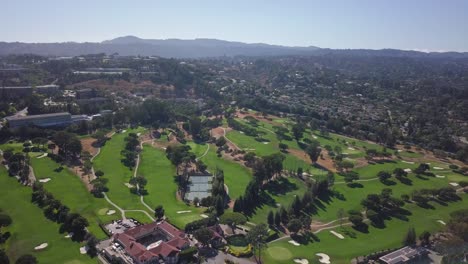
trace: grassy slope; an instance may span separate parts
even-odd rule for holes
[[[345,227],[345,229],[355,233],[355,239],[347,235],[342,241],[327,231],[323,231],[317,235],[320,241],[296,247],[288,243],[289,239],[282,240],[269,244],[269,248],[264,255],[265,259],[265,263],[292,263],[292,258],[305,258],[311,261],[319,259],[314,255],[317,253],[325,253],[330,255],[332,263],[349,263],[352,258],[357,256],[371,253],[383,249],[400,247],[403,238],[410,226],[414,226],[418,235],[426,230],[433,232],[444,228],[437,220],[441,220],[448,221],[450,212],[468,207],[468,198],[465,194],[463,201],[449,204],[449,206],[442,206],[437,204],[433,204],[436,209],[424,209],[411,204],[405,207],[413,213],[407,221],[394,218],[390,221],[386,221],[386,228],[382,229],[371,227],[369,229],[369,233],[363,233],[356,231],[350,227]],[[292,257],[284,260],[278,260],[273,257],[278,249],[286,249],[290,252]],[[335,231],[345,235],[345,232],[338,227]]]
[[[206,155],[201,159],[208,167],[208,171],[214,172],[218,168],[223,170],[225,178],[225,184],[228,186],[231,199],[235,199],[240,196],[244,194],[245,188],[248,184],[252,177],[250,170],[243,166],[233,161],[227,160],[221,157],[217,157],[215,145],[210,145],[210,149]],[[206,150],[206,145],[199,145],[191,142],[189,144],[192,148],[194,152],[198,156],[204,154]]]
[[[86,263],[97,263],[97,261],[89,258],[85,255],[80,255],[79,250],[80,244],[73,242],[69,239],[65,238],[63,234],[59,234],[59,225],[46,219],[41,209],[30,202],[32,192],[30,188],[22,186],[13,178],[7,176],[7,173],[3,166],[0,169],[0,191],[1,195],[0,204],[0,208],[11,216],[13,220],[13,224],[9,227],[2,230],[11,232],[11,236],[5,245],[11,262],[23,254],[34,254],[38,259],[40,263],[71,263],[75,264]],[[41,251],[33,251],[35,247],[45,242],[49,244],[47,248]]]
[[[164,151],[150,146],[146,144],[141,155],[141,161],[138,174],[145,176],[148,182],[146,188],[149,194],[144,197],[145,201],[149,206],[154,207],[158,205],[163,205],[165,210],[166,215],[172,223],[183,229],[186,224],[200,218],[201,210],[196,208],[188,206],[183,202],[176,198],[177,185],[175,175],[175,168],[166,157]],[[178,214],[177,211],[189,211],[189,210],[193,212],[189,213]]]
[[[98,225],[99,221],[106,222],[118,218],[117,214],[112,216],[105,215],[105,208],[115,209],[103,199],[96,198],[89,193],[84,185],[79,178],[67,169],[65,168],[59,172],[53,171],[60,166],[50,159],[46,158],[39,159],[35,158],[31,158],[31,164],[33,167],[37,179],[46,178],[51,178],[51,181],[44,183],[44,187],[65,205],[69,207],[73,211],[81,214],[88,219],[89,223],[90,223],[89,230],[99,238],[105,238],[106,236]]]
[[[125,133],[116,134],[102,147],[101,152],[94,161],[94,170],[101,170],[106,174],[103,176],[109,180],[107,184],[109,191],[107,194],[110,199],[119,206],[124,209],[139,209],[146,210],[141,204],[137,195],[130,193],[129,188],[124,184],[129,182],[130,178],[133,177],[133,171],[121,163],[121,152],[125,147],[125,143],[124,138],[131,132],[137,132],[135,131],[129,130]]]

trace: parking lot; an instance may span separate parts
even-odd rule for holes
[[[114,234],[118,233],[122,233],[128,229],[141,225],[137,220],[130,218],[128,219],[123,219],[114,221],[111,223],[105,226],[111,235]]]

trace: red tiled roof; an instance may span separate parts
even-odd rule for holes
[[[128,254],[141,262],[149,260],[156,257],[160,258],[164,258],[178,254],[178,253],[182,247],[189,243],[184,232],[183,232],[166,222],[157,223],[155,222],[150,224],[144,225],[129,229],[124,232],[119,234],[115,234],[113,238],[121,243]],[[161,230],[167,235],[168,242],[161,242],[161,244],[149,250],[143,245],[137,242],[137,239],[150,233]]]

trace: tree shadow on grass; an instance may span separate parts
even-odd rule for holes
[[[381,179],[381,183],[387,186],[392,186],[397,184],[395,181],[391,180],[386,180],[382,181]]]
[[[360,183],[358,182],[354,182],[352,183],[348,183],[347,186],[351,188],[361,188],[365,187]]]
[[[368,232],[369,234],[369,225],[365,223],[362,223],[362,224],[355,226],[357,225],[353,225],[352,228],[357,231],[363,233],[367,234]]]
[[[263,189],[269,192],[274,195],[284,195],[287,193],[298,189],[297,185],[296,184],[289,181],[288,179],[284,178],[280,178],[280,179],[273,181],[268,182],[267,184],[263,186]]]
[[[398,180],[403,184],[411,186],[412,184],[412,180],[406,177],[400,177]]]

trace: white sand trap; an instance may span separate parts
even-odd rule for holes
[[[344,236],[341,234],[334,231],[330,231],[330,233],[331,233],[340,239],[344,239]]]
[[[330,258],[327,254],[321,253],[317,253],[316,256],[320,257],[319,262],[325,264],[330,264],[331,262],[330,263]]]
[[[67,238],[71,238],[73,236],[73,232],[71,233],[69,233],[65,236],[63,237]]]
[[[50,181],[52,179],[50,178],[45,178],[43,179],[39,179],[39,182],[44,183],[46,183]]]
[[[441,175],[436,175],[437,178],[445,178],[445,176]]]
[[[137,133],[137,136],[140,136],[141,134],[142,133]]]
[[[129,188],[133,188],[135,186],[129,183],[125,183],[123,184]]]
[[[86,254],[88,250],[88,246],[82,246],[84,247],[80,247],[80,253],[82,254]]]
[[[407,173],[411,173],[412,171],[412,170],[408,168],[403,170]]]
[[[409,164],[414,164],[414,162],[406,161],[404,160],[401,162]]]
[[[48,155],[48,153],[45,153],[39,156],[36,157],[39,159],[49,156]]]
[[[48,248],[48,243],[44,243],[40,244],[40,245],[35,247],[34,249],[37,250],[41,250],[46,248],[47,246]]]
[[[294,262],[300,264],[309,264],[309,261],[306,259],[294,259]]]
[[[317,139],[317,136],[313,135],[312,137],[315,139]]]
[[[128,131],[126,130],[122,130],[121,133],[126,133]]]
[[[348,150],[356,150],[356,149],[352,147],[348,147]]]
[[[239,131],[239,133],[244,134],[244,132],[243,131]]]
[[[344,155],[348,155],[350,153],[345,152],[341,153]]]
[[[116,213],[116,211],[114,210],[110,210],[105,214],[110,215],[112,215]]]
[[[299,246],[301,245],[297,242],[293,240],[290,240],[287,242],[295,246]]]
[[[433,169],[438,170],[442,170],[445,168],[439,167],[433,167]]]
[[[190,213],[191,211],[192,210],[188,210],[184,211],[177,211],[177,214]]]
[[[203,218],[209,218],[209,216],[205,214],[204,214],[199,215]]]
[[[459,186],[459,184],[455,182],[452,182],[448,184],[450,184],[450,185],[455,187]]]
[[[443,225],[447,225],[446,224],[443,220],[438,220],[436,221]]]
[[[263,144],[269,144],[269,142],[263,142]]]
[[[402,152],[404,150],[397,150],[397,152]]]

